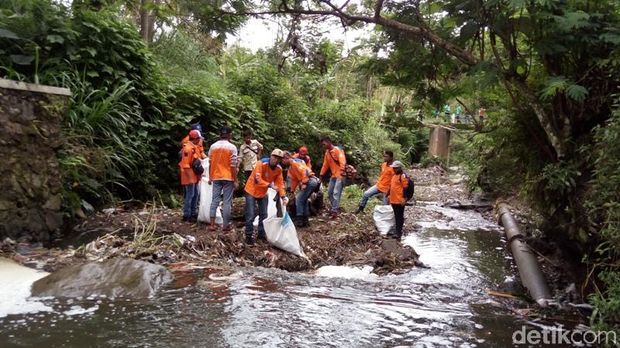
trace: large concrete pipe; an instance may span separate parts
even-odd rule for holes
[[[529,247],[523,240],[524,236],[520,231],[516,222],[510,212],[510,207],[504,203],[500,203],[498,207],[499,220],[504,227],[508,242],[517,266],[523,286],[527,289],[533,299],[542,307],[547,306],[551,296],[545,279],[540,269],[536,256]]]

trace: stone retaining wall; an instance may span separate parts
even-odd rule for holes
[[[64,142],[61,132],[62,122],[70,93],[69,89],[21,83],[0,78],[0,239],[7,237],[18,240],[39,241],[45,243],[49,242],[52,235],[62,227],[61,197],[62,185],[61,176],[57,154]]]

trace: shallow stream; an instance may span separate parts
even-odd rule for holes
[[[45,299],[39,302],[42,311],[18,314],[19,310],[0,318],[0,347],[246,347],[255,346],[278,347],[301,347],[312,346],[345,347],[409,346],[418,347],[510,347],[513,331],[520,329],[524,322],[512,314],[506,305],[486,292],[514,279],[514,269],[499,227],[485,220],[477,212],[448,209],[429,204],[419,208],[446,217],[444,221],[417,221],[417,229],[402,240],[421,254],[421,261],[431,268],[415,268],[401,275],[378,276],[369,273],[370,268],[360,269],[332,267],[322,269],[316,274],[291,273],[275,269],[243,268],[231,277],[219,277],[206,268],[179,275],[174,284],[161,292],[156,298],[141,301],[101,298],[71,300]],[[12,299],[2,298],[6,305]]]

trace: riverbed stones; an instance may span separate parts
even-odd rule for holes
[[[120,258],[114,258],[101,263],[93,262],[70,266],[53,273],[46,277],[39,280],[32,285],[32,296],[46,297],[46,296],[75,298],[76,297],[102,296],[113,297],[144,298],[152,297],[162,286],[172,281],[174,277],[165,267],[138,260]]]

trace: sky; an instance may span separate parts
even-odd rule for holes
[[[275,20],[266,17],[265,19],[251,18],[241,29],[237,35],[228,35],[226,41],[229,46],[237,44],[255,52],[259,49],[271,47],[277,38],[279,27]],[[356,46],[361,38],[368,38],[372,32],[372,27],[367,25],[360,29],[343,28],[338,22],[330,21],[329,23],[325,22],[320,24],[319,28],[323,35],[333,41],[342,41],[344,44],[344,51],[347,52]],[[282,35],[286,36],[289,33],[285,31]]]

